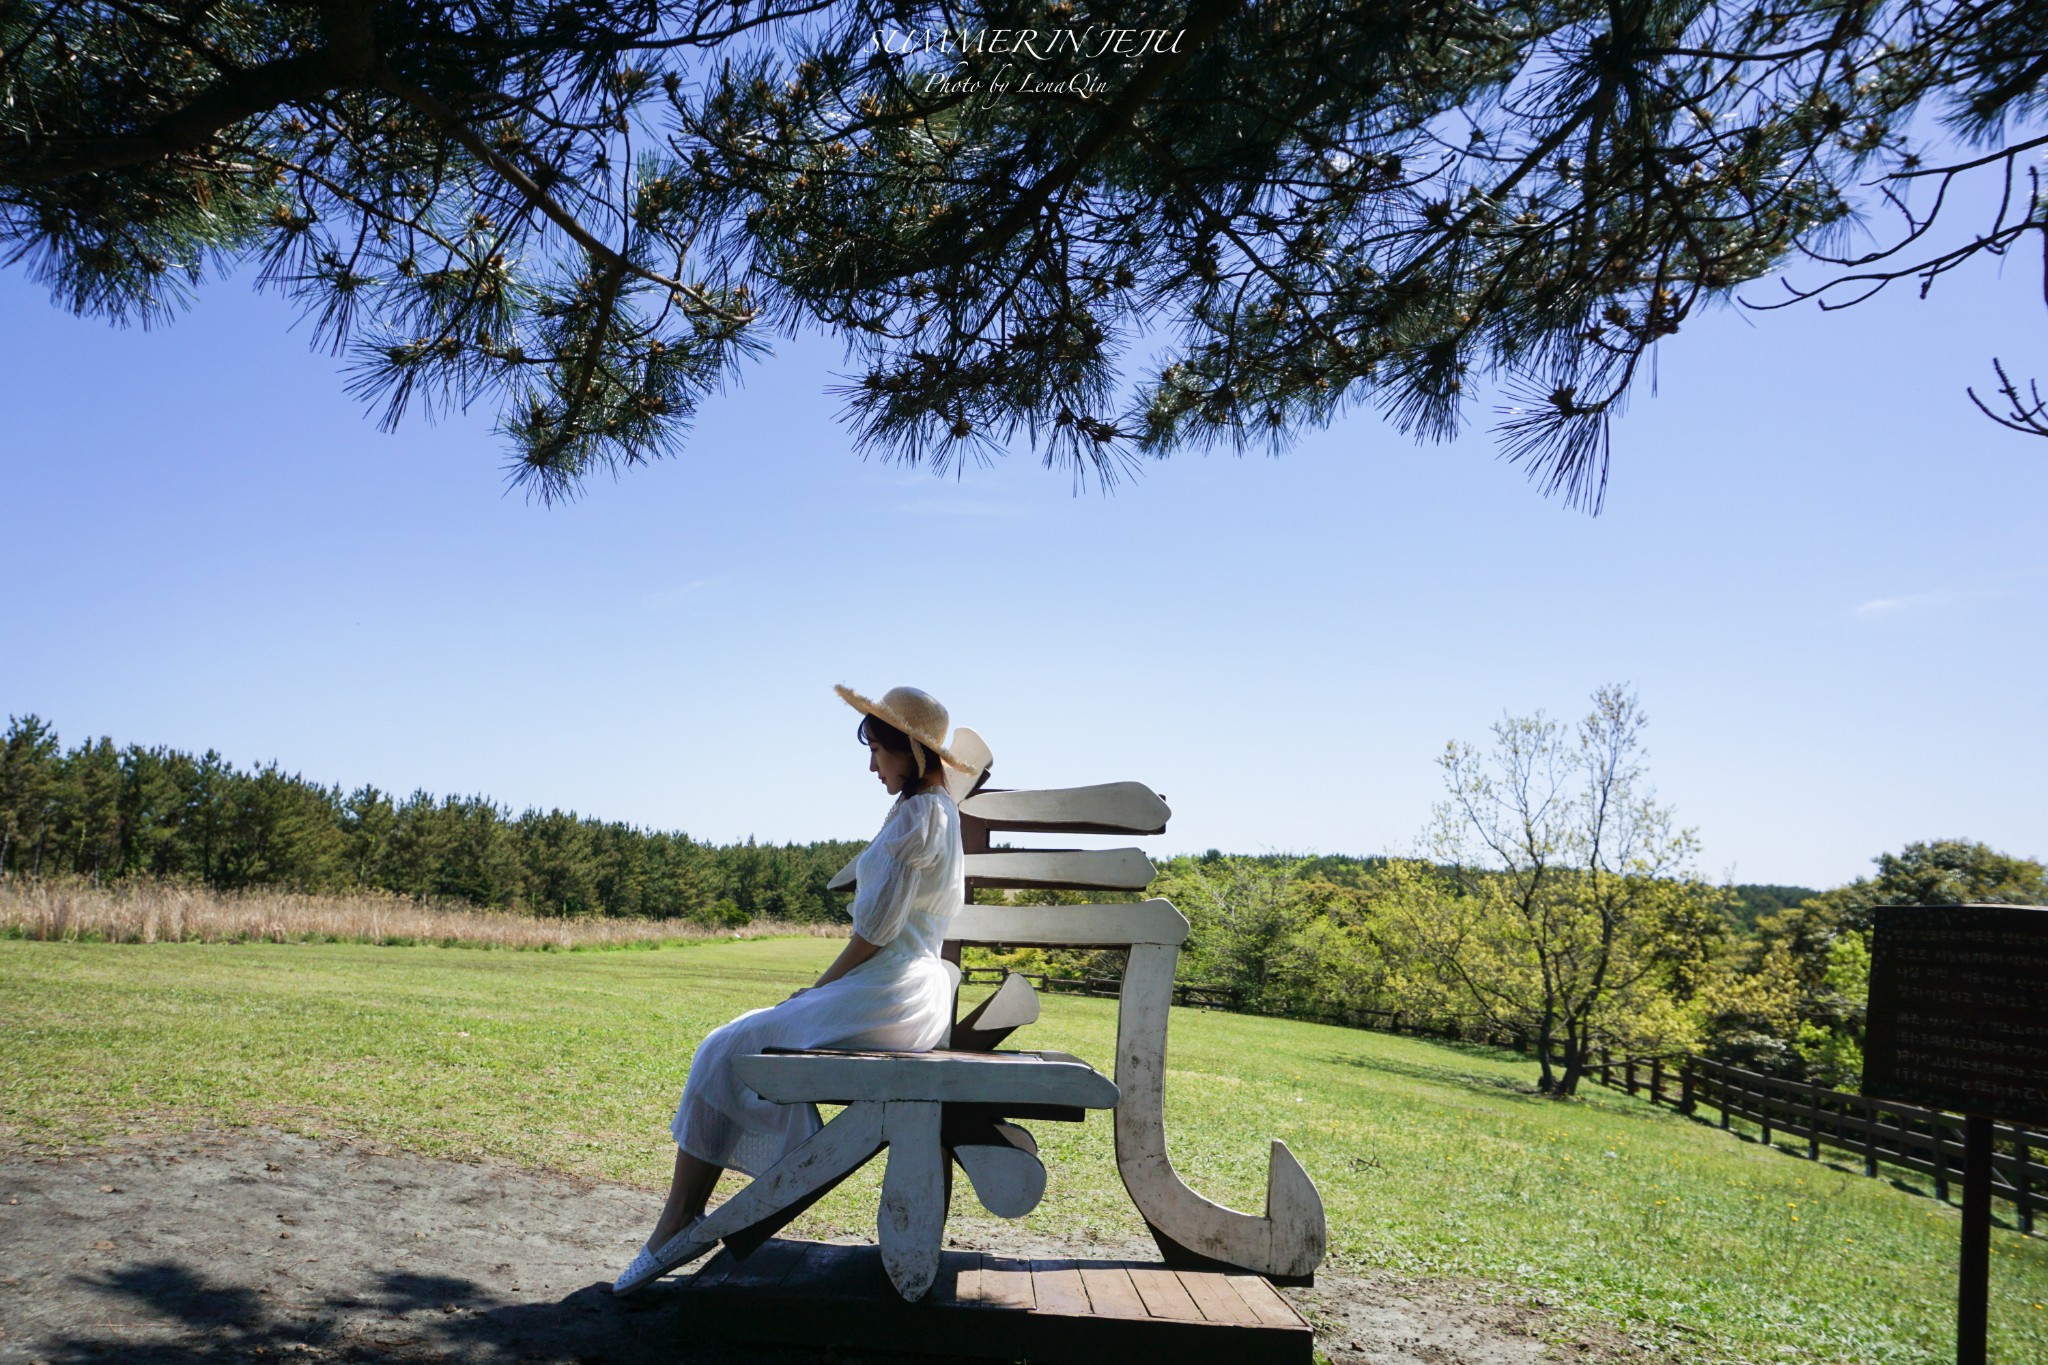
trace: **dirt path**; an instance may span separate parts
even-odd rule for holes
[[[122,1140],[78,1156],[0,1153],[0,1365],[107,1363],[160,1365],[258,1361],[527,1362],[568,1365],[719,1365],[720,1361],[878,1361],[878,1357],[695,1344],[672,1289],[614,1299],[608,1288],[659,1202],[646,1191],[486,1165],[451,1162],[258,1130]],[[1545,1360],[1611,1360],[1607,1343],[1545,1353],[1535,1312],[1492,1305],[1450,1289],[1324,1274],[1313,1289],[1288,1291],[1318,1329],[1318,1348],[1337,1365],[1512,1365]],[[1152,1255],[1151,1248],[1068,1247],[1042,1241],[1002,1246],[1021,1254]]]

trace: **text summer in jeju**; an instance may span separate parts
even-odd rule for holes
[[[1091,60],[1107,56],[1130,58],[1177,53],[1186,30],[1089,26],[1085,28],[1030,29],[988,28],[962,32],[948,28],[876,29],[873,40],[875,50],[897,55],[951,52],[996,55],[1017,54],[1036,60],[1065,55]]]

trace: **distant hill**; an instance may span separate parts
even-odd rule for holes
[[[1733,889],[1738,899],[1734,909],[1735,916],[1745,931],[1753,929],[1761,917],[1799,904],[1819,894],[1816,890],[1804,887],[1756,884],[1738,884]]]
[[[1358,886],[1365,877],[1388,861],[1386,855],[1305,854],[1278,852],[1233,855],[1254,863],[1299,863],[1299,871],[1302,876],[1321,878],[1343,885]],[[1820,893],[1815,889],[1798,886],[1758,884],[1738,884],[1732,888],[1737,898],[1732,913],[1743,932],[1753,931],[1759,918],[1799,904]],[[1203,853],[1172,855],[1210,863],[1227,855],[1214,847]]]

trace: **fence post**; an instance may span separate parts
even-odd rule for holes
[[[1689,1117],[1693,1115],[1696,1108],[1694,1059],[1688,1056],[1681,1063],[1679,1111]]]
[[[1631,1053],[1625,1058],[1624,1068],[1625,1092],[1632,1097],[1637,1092],[1636,1068],[1638,1059]]]
[[[1651,1061],[1650,1099],[1653,1106],[1661,1103],[1662,1069],[1662,1057],[1653,1057]]]
[[[1729,1068],[1724,1065],[1717,1065],[1716,1083],[1720,1107],[1720,1127],[1724,1130],[1730,1129],[1730,1087]]]
[[[1773,1097],[1772,1089],[1773,1081],[1768,1077],[1761,1077],[1761,1083],[1755,1090],[1760,1121],[1760,1142],[1767,1147],[1771,1145],[1771,1105]]]
[[[1817,1162],[1820,1158],[1820,1118],[1822,1109],[1821,1086],[1809,1079],[1808,1084],[1809,1114],[1808,1118],[1809,1148],[1809,1159]]]
[[[1878,1162],[1878,1129],[1881,1111],[1875,1103],[1864,1100],[1866,1126],[1865,1131],[1864,1172],[1867,1177],[1876,1177]]]
[[[2033,1231],[2033,1204],[2028,1169],[2031,1157],[2031,1153],[2025,1130],[2015,1127],[2014,1143],[2017,1160],[2013,1181],[2019,1228],[2023,1235],[2031,1235]]]
[[[1928,1124],[1930,1136],[1930,1151],[1933,1161],[1936,1198],[1942,1202],[1947,1202],[1949,1197],[1948,1182],[1948,1162],[1944,1144],[1944,1126],[1938,1118],[1931,1118]]]
[[[1610,1086],[1612,1081],[1611,1072],[1611,1055],[1608,1048],[1602,1046],[1601,1051],[1601,1084]]]

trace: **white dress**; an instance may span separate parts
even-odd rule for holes
[[[853,929],[881,950],[838,979],[772,1006],[747,1012],[706,1036],[694,1054],[671,1132],[681,1149],[711,1164],[758,1176],[821,1127],[816,1105],[768,1102],[734,1078],[730,1059],[772,1047],[928,1050],[947,1037],[954,1003],[952,973],[939,955],[949,922],[964,902],[964,871],[960,819],[953,797],[942,788],[924,790],[893,805],[877,836],[858,857]]]

